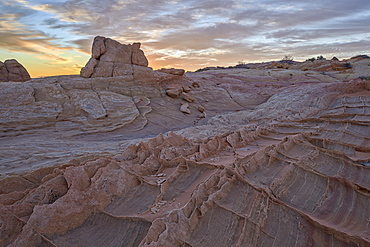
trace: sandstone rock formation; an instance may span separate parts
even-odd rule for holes
[[[184,69],[173,69],[175,68],[167,69],[163,68],[158,71],[162,72],[167,73],[175,75],[182,76],[184,75],[185,71]]]
[[[17,60],[13,59],[9,59],[4,62],[4,63],[0,61],[0,82],[6,82],[10,81],[17,82],[22,82],[30,80],[31,78],[28,72],[27,71]]]
[[[92,49],[92,56],[85,66],[81,71],[80,75],[85,78],[96,77],[128,76],[133,75],[134,71],[134,66],[139,66],[148,67],[148,61],[143,52],[140,48],[141,44],[139,43],[135,43],[131,45],[125,45],[118,42],[109,38],[98,36],[94,38]]]
[[[353,69],[323,73],[314,69],[305,71],[298,69],[246,69],[212,70],[180,76],[151,70],[144,74],[103,78],[83,78],[76,76],[62,76],[34,79],[25,83],[14,82],[2,83],[0,111],[0,246],[269,246],[370,246],[369,214],[370,210],[370,101],[369,80],[365,75],[361,78],[349,79],[366,69],[364,59],[350,61]],[[171,97],[165,92],[173,84],[181,91],[178,97]],[[105,48],[98,41],[92,54],[100,54]],[[192,96],[194,101],[185,101],[184,92]],[[178,109],[184,106],[190,111],[185,114]],[[204,118],[199,118],[199,113],[207,113]]]

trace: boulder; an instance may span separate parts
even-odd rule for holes
[[[85,67],[81,69],[80,76],[85,78],[96,77],[108,77],[128,75],[133,75],[133,65],[147,67],[148,65],[148,61],[144,53],[140,48],[141,44],[140,43],[128,44],[129,45],[122,44],[114,40],[100,36],[96,36],[94,40],[92,47],[92,56],[85,66]]]
[[[199,105],[197,109],[198,109],[199,112],[203,113],[205,111],[204,107]]]
[[[190,114],[189,105],[188,103],[185,103],[181,105],[180,110],[182,112],[188,114]]]
[[[189,93],[183,92],[182,91],[181,95],[184,100],[191,103],[194,102],[195,98],[191,95]]]
[[[184,87],[183,85],[183,91],[187,93],[189,93],[191,91],[190,87],[185,85]]]
[[[183,76],[185,72],[185,70],[183,69],[173,69],[175,68],[168,69],[162,68],[158,71],[165,73],[166,73],[174,75]]]
[[[31,78],[28,72],[27,71],[17,60],[13,59],[9,59],[4,62],[0,62],[0,81],[11,81],[22,82],[30,80]]]
[[[166,90],[166,94],[171,97],[174,98],[179,98],[179,97],[183,91],[183,87],[180,85],[176,84],[172,84],[168,86]]]

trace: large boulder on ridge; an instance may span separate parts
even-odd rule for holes
[[[114,40],[100,36],[96,36],[94,40],[92,48],[92,55],[90,59],[87,63],[84,68],[81,69],[80,75],[85,78],[96,77],[104,77],[121,76],[132,75],[133,71],[133,66],[137,66],[148,67],[148,61],[143,52],[140,48],[141,44],[139,43],[127,44],[129,45],[122,44]]]
[[[4,63],[0,61],[0,81],[5,82],[11,81],[22,82],[30,80],[31,78],[29,74],[23,65],[19,63],[16,59],[9,59],[4,62]]]

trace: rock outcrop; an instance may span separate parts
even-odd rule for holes
[[[92,56],[85,66],[85,67],[81,69],[80,75],[85,78],[96,77],[103,77],[122,76],[133,75],[135,68],[134,70],[133,66],[137,66],[148,67],[148,61],[143,52],[140,48],[141,44],[139,43],[135,43],[127,45],[122,44],[112,39],[99,36],[94,38],[92,49]]]
[[[28,72],[23,66],[23,65],[19,63],[16,59],[9,59],[4,62],[4,63],[0,61],[0,82],[6,82],[10,81],[17,82],[22,82],[30,80],[31,78]]]
[[[184,69],[175,69],[173,68],[169,69],[163,68],[158,71],[162,72],[175,75],[182,76],[184,75],[185,71]]]

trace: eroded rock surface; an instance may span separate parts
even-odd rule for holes
[[[22,82],[30,80],[31,78],[27,70],[15,59],[9,59],[4,62],[4,63],[0,61],[0,82],[6,82],[10,81],[17,82]]]
[[[139,66],[148,67],[148,61],[143,52],[140,48],[141,44],[139,43],[135,43],[127,45],[122,44],[114,40],[100,36],[94,38],[92,49],[92,56],[85,66],[81,71],[80,75],[85,78],[96,77],[128,76],[133,76],[134,71],[133,66]]]
[[[1,123],[0,238],[0,246],[238,246],[370,246],[370,93],[367,79],[347,79],[356,72],[356,61],[350,71],[327,75],[315,70],[262,70],[242,69],[188,73],[181,77],[163,72],[149,70],[135,77],[85,78],[66,76],[35,79],[25,83],[5,83],[0,99],[8,105],[0,104]],[[170,85],[179,85],[180,97],[170,97],[166,92]],[[183,97],[183,91],[195,98],[192,102]],[[190,114],[185,114],[179,110],[185,104]],[[98,54],[105,49],[99,45],[94,53]]]
[[[160,71],[166,73],[172,74],[174,75],[183,76],[185,72],[185,70],[183,69],[175,69],[173,68],[169,69],[163,68],[158,71]]]

